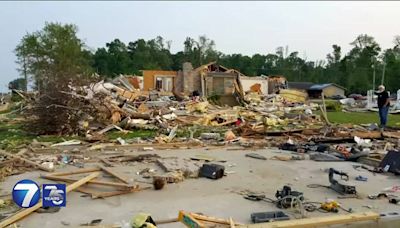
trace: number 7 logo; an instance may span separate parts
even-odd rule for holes
[[[24,208],[28,208],[34,206],[39,201],[40,197],[40,192],[39,187],[35,182],[31,180],[26,179],[18,182],[14,187],[12,193],[13,199],[15,203],[19,206]]]

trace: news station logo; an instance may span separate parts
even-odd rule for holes
[[[43,207],[65,207],[66,205],[66,185],[64,184],[43,184]]]
[[[35,182],[29,179],[25,179],[16,183],[13,188],[12,193],[13,201],[19,206],[23,208],[29,208],[35,206],[39,202],[40,198],[40,190],[39,185]],[[66,184],[43,184],[42,195],[42,199],[43,207],[66,207]]]
[[[28,208],[33,206],[37,204],[40,198],[40,189],[38,185],[33,181],[31,180],[25,179],[18,182],[17,182],[13,188],[12,194],[13,200],[17,205],[23,208]]]

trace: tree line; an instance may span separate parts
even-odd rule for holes
[[[44,88],[49,77],[67,77],[76,74],[82,75],[92,73],[111,78],[121,74],[141,74],[140,70],[156,69],[163,70],[181,70],[183,62],[191,62],[195,68],[208,62],[215,61],[224,66],[236,69],[248,76],[273,75],[283,75],[290,81],[304,81],[318,83],[336,83],[346,88],[348,93],[360,93],[365,94],[367,90],[372,89],[375,76],[375,87],[382,83],[386,85],[387,89],[393,92],[400,88],[400,40],[400,36],[394,36],[393,47],[383,51],[374,38],[366,34],[359,35],[350,43],[352,47],[349,52],[343,53],[341,47],[336,44],[332,45],[332,52],[327,54],[326,59],[315,61],[309,61],[299,56],[299,52],[295,51],[289,52],[288,47],[277,47],[275,53],[255,54],[251,56],[239,54],[225,54],[217,50],[215,42],[204,35],[196,39],[189,37],[185,38],[183,50],[176,53],[171,52],[171,42],[160,36],[150,40],[140,39],[131,42],[125,43],[118,39],[113,40],[101,47],[90,51],[76,35],[77,27],[70,24],[46,23],[45,27],[40,31],[28,34],[23,37],[15,52],[19,63],[19,70],[24,78],[32,79],[37,89]],[[67,73],[58,72],[66,69]]]

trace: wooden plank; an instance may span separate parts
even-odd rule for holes
[[[190,214],[183,211],[179,211],[178,218],[178,220],[188,227],[205,228],[206,228],[204,224],[201,222],[192,217]]]
[[[106,165],[110,167],[114,167],[114,164],[105,158],[100,158],[98,159]]]
[[[10,217],[0,222],[0,227],[5,227],[16,222],[40,208],[42,207],[42,201],[40,200],[37,204],[30,208],[27,208],[22,210]],[[100,173],[95,172],[71,184],[66,187],[66,193],[67,193],[83,185],[89,181],[97,177]]]
[[[152,187],[140,188],[137,187],[135,188],[119,191],[103,192],[97,193],[93,195],[92,196],[93,199],[100,198],[104,198],[119,195],[131,193],[136,192],[147,189],[149,189]]]
[[[37,163],[21,157],[13,154],[8,153],[2,150],[0,150],[0,154],[13,158],[18,159],[25,162],[26,163],[38,168],[38,169],[49,172],[53,172],[54,170],[40,165],[40,164]]]
[[[51,174],[51,176],[64,176],[78,174],[93,172],[100,171],[101,169],[97,167],[90,167],[92,168],[77,169],[72,171],[60,172]]]
[[[373,212],[364,212],[362,213],[358,213],[342,215],[334,215],[322,217],[307,218],[284,221],[280,221],[268,223],[263,223],[240,226],[238,228],[307,228],[325,226],[332,225],[345,224],[363,221],[376,220],[380,218],[380,214]]]
[[[230,228],[235,228],[235,224],[231,216],[229,219],[230,224]]]
[[[107,186],[109,186],[125,188],[131,188],[134,186],[123,183],[120,183],[110,182],[104,181],[92,180],[87,183],[91,184]],[[50,180],[68,182],[73,182],[77,181],[77,180],[73,178],[63,177],[48,175],[41,175],[41,179],[42,178]]]
[[[123,182],[127,184],[129,184],[129,182],[126,178],[115,172],[109,168],[105,167],[101,165],[98,165],[99,168],[105,172],[113,176]]]
[[[148,189],[151,189],[152,187],[139,188],[138,186],[134,188],[130,189],[115,191],[106,192],[96,191],[92,189],[85,187],[82,186],[74,190],[76,191],[90,195],[92,199],[103,198],[110,197],[118,195],[126,194],[140,191]]]
[[[369,139],[375,139],[382,138],[382,133],[379,131],[355,131],[357,132],[352,132],[351,135],[352,137],[356,136],[366,139],[364,138]]]
[[[330,124],[325,112],[324,111],[323,107],[320,105],[319,106],[321,113],[321,114],[327,125],[331,125]]]
[[[99,172],[95,172],[71,184],[66,187],[66,192],[68,193],[85,184],[89,182],[100,175],[100,173]]]
[[[389,132],[385,131],[381,134],[385,137],[394,138],[400,139],[400,132],[396,131],[398,132]]]
[[[205,221],[220,224],[229,225],[231,224],[229,220],[222,219],[208,216],[206,216],[194,213],[187,213],[191,216],[196,219],[200,221]]]
[[[92,196],[100,193],[101,192],[95,191],[93,190],[83,186],[80,187],[74,190],[76,191],[90,195],[92,198]]]
[[[1,162],[0,163],[0,167],[2,167],[10,163],[12,163],[16,160],[18,159],[12,158]]]
[[[172,219],[168,219],[156,220],[155,222],[157,225],[164,224],[179,222],[178,218],[170,218]]]

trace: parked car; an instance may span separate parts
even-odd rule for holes
[[[340,100],[346,98],[345,96],[339,95],[334,95],[330,97],[327,97],[334,100]]]
[[[347,97],[349,98],[353,98],[355,100],[365,100],[366,98],[366,97],[360,94],[351,94]]]

